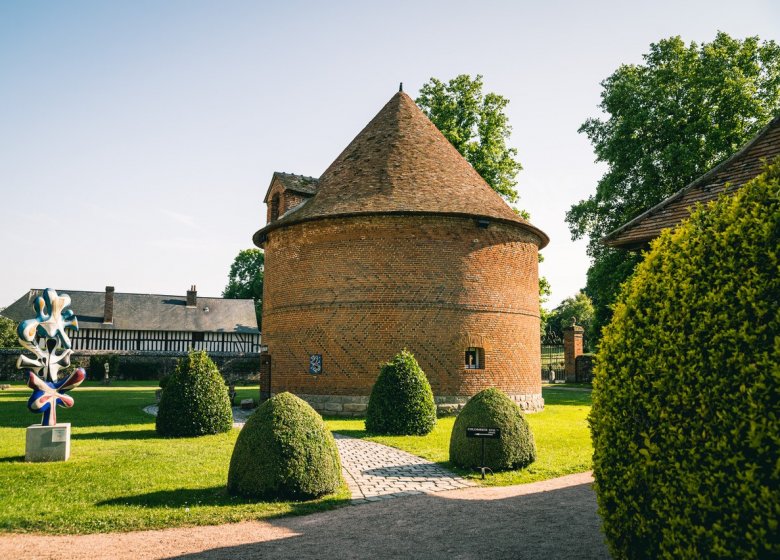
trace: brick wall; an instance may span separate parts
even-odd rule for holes
[[[306,395],[369,395],[381,364],[405,347],[415,354],[437,396],[468,396],[493,385],[513,395],[540,395],[540,367],[537,238],[517,226],[492,221],[487,229],[478,228],[475,220],[467,217],[383,216],[326,219],[294,225],[271,232],[265,245],[264,339],[272,359],[271,392],[287,390]],[[467,347],[484,348],[485,369],[464,369],[464,355]],[[310,354],[323,354],[323,374],[311,376],[308,363]]]
[[[279,210],[278,215],[281,216],[287,211],[299,205],[310,197],[293,191],[287,190],[279,180],[275,179],[268,193],[268,198],[266,223],[271,223],[271,216],[272,202],[274,195],[279,195]]]

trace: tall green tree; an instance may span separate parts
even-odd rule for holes
[[[566,298],[554,309],[549,314],[547,320],[547,332],[552,333],[557,337],[562,339],[564,329],[571,325],[572,319],[576,317],[576,323],[584,328],[586,346],[590,347],[590,340],[592,336],[592,328],[594,316],[594,308],[590,298],[582,290],[574,296]]]
[[[433,77],[421,87],[419,95],[415,101],[426,115],[458,151],[493,189],[507,201],[513,203],[519,198],[516,188],[516,177],[522,166],[517,158],[517,149],[506,146],[512,129],[504,111],[510,100],[496,93],[483,94],[483,76],[478,74],[473,78],[465,73],[445,82]],[[539,283],[541,320],[543,328],[547,313],[542,306],[551,295],[550,281],[541,276]],[[529,213],[515,208],[515,212],[528,220]]]
[[[517,149],[506,146],[512,130],[504,110],[510,101],[497,93],[483,94],[483,83],[481,74],[472,79],[469,75],[462,74],[447,82],[432,78],[421,87],[416,103],[450,142],[493,189],[509,202],[516,202],[518,198],[515,176],[523,168],[517,158]]]
[[[11,348],[20,346],[16,332],[17,326],[16,322],[4,316],[0,316],[0,348]]]
[[[228,277],[228,282],[222,294],[224,298],[239,299],[254,299],[258,326],[261,326],[263,290],[264,268],[264,253],[259,248],[241,250],[235,258],[231,266]]]
[[[588,250],[592,263],[588,271],[585,291],[592,299],[595,309],[594,325],[597,334],[611,317],[611,308],[621,285],[632,273],[641,256],[634,253],[606,248],[599,242],[602,237],[675,192],[733,153],[780,111],[780,47],[773,41],[762,41],[756,36],[739,41],[720,31],[711,43],[686,43],[678,36],[652,43],[643,64],[621,66],[602,83],[601,105],[605,118],[590,118],[578,129],[592,142],[597,161],[607,163],[607,171],[599,181],[594,195],[573,205],[566,216],[573,239],[589,238]]]

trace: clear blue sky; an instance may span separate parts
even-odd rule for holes
[[[598,115],[599,83],[622,63],[640,62],[650,43],[679,33],[686,41],[710,41],[719,29],[741,38],[750,35],[780,41],[780,3],[771,1],[535,2],[392,1],[381,2],[97,1],[2,1],[0,8],[0,307],[10,304],[32,286],[100,290],[111,284],[119,291],[182,294],[193,283],[202,295],[220,295],[232,260],[266,219],[262,199],[273,170],[318,176],[403,82],[410,96],[431,76],[448,79],[460,73],[484,74],[486,89],[508,96],[512,139],[524,168],[519,176],[520,206],[531,212],[533,222],[552,237],[541,269],[553,285],[552,305],[583,287],[588,263],[583,242],[572,243],[563,216],[571,204],[591,194],[603,169],[596,164],[588,140],[576,130],[587,117]]]

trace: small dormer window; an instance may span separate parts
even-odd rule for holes
[[[271,208],[270,221],[272,222],[277,220],[279,216],[280,208],[280,200],[279,193],[275,193],[272,197],[271,202]]]
[[[484,350],[481,348],[471,347],[466,349],[465,354],[465,369],[484,369]]]

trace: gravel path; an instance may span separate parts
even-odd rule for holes
[[[210,560],[253,558],[301,560],[331,558],[342,560],[361,559],[422,558],[435,560],[568,559],[609,559],[601,534],[590,473],[582,473],[537,483],[507,487],[473,487],[337,509],[305,516],[225,525],[138,532],[59,537],[15,534],[0,536],[0,549],[3,558],[140,560],[156,558],[180,558]]]
[[[468,559],[609,559],[599,527],[591,473],[583,473],[537,483],[506,487],[481,487],[419,457],[377,443],[336,435],[346,479],[352,491],[354,506],[305,516],[213,526],[78,536],[0,535],[1,558],[72,559],[140,559],[179,558],[211,560],[252,558],[300,560],[330,558],[341,560],[360,559],[420,558],[449,560]],[[235,427],[243,427],[248,412],[234,408]],[[145,411],[156,415],[156,407],[146,407]],[[403,500],[386,500],[405,495]]]

